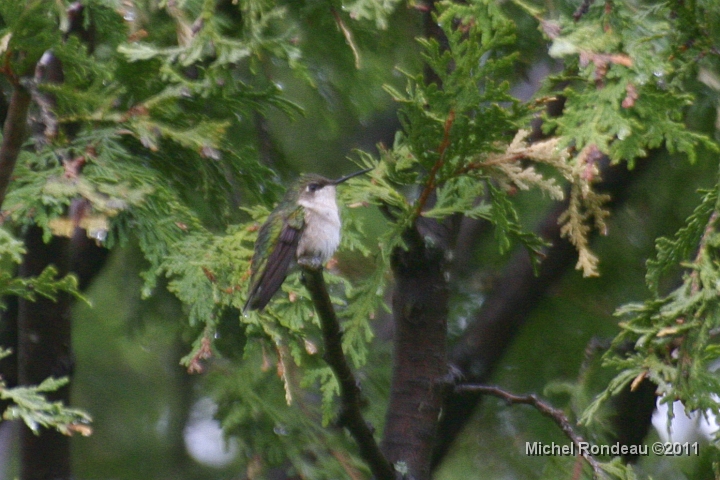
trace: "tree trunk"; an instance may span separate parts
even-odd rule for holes
[[[60,292],[55,301],[40,296],[34,301],[19,299],[17,313],[17,344],[18,384],[23,385],[37,385],[49,377],[70,377],[73,372],[74,361],[71,344],[71,310],[73,298],[68,294]],[[25,245],[27,251],[19,271],[21,277],[38,276],[48,265],[55,265],[61,278],[72,271],[77,273],[80,289],[84,290],[103,266],[108,252],[87,237],[85,230],[76,227],[72,238],[53,237],[48,244],[43,241],[41,228],[31,227],[26,234]],[[54,430],[41,429],[38,435],[23,426],[20,435],[22,480],[58,480],[71,478],[70,438]],[[0,161],[11,166],[4,158],[9,155],[17,157],[26,129],[26,113],[31,100],[29,92],[18,86],[14,91],[5,125],[5,138],[0,154]],[[40,93],[35,98],[41,113],[35,120],[32,128],[39,146],[56,136],[58,127],[54,113],[55,99],[52,94]],[[88,47],[89,53],[94,50],[95,33],[94,22],[87,22],[82,2],[73,2],[67,10],[69,24],[66,37],[71,34],[78,35]],[[65,80],[61,61],[50,51],[46,51],[37,64],[34,73],[36,82],[61,84]],[[70,384],[56,391],[45,394],[48,399],[68,404],[70,399]],[[74,138],[77,124],[63,124],[63,130],[67,138]],[[0,181],[0,205],[4,194],[5,182]],[[76,199],[70,210],[81,207],[82,199]],[[4,171],[12,169],[4,168],[0,175],[2,181]]]
[[[70,376],[74,367],[71,349],[70,295],[61,292],[56,302],[39,296],[35,301],[19,300],[18,319],[18,358],[19,368],[18,377],[20,385],[37,385],[47,378]],[[54,430],[41,429],[37,435],[24,426],[21,430],[21,480],[71,479],[70,438]],[[27,233],[25,241],[27,252],[20,268],[21,277],[38,276],[49,264],[54,264],[63,276],[68,272],[68,249],[69,239],[54,237],[48,245],[43,242],[41,229],[33,226]],[[47,395],[48,399],[68,404],[70,395],[69,385]]]
[[[416,230],[407,236],[408,250],[397,249],[393,255],[393,270],[395,278],[395,287],[392,302],[395,326],[393,375],[382,448],[388,460],[394,464],[404,463],[408,477],[417,480],[429,479],[432,455],[448,372],[446,346],[448,303],[449,292],[444,269],[444,250],[436,245],[429,245]]]
[[[18,303],[17,325],[18,329],[18,379],[20,385],[37,385],[50,376],[57,378],[72,376],[74,364],[71,343],[71,311],[73,299],[69,294],[59,293],[56,302],[40,296],[34,302],[20,299]],[[61,277],[70,272],[77,274],[80,289],[84,290],[105,264],[108,251],[87,237],[85,230],[76,228],[72,239],[55,237],[47,244],[43,242],[41,228],[31,227],[26,235],[25,244],[27,251],[20,269],[20,275],[24,277],[37,276],[49,265],[55,265]],[[70,438],[54,430],[41,429],[39,435],[34,434],[31,430],[23,426],[20,433],[21,457],[21,480],[71,479]],[[54,392],[47,393],[47,399],[68,404],[70,399],[70,384]]]

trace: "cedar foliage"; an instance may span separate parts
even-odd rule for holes
[[[39,427],[54,428],[66,435],[77,431],[87,435],[92,431],[88,425],[91,419],[89,415],[77,409],[67,407],[58,402],[47,401],[43,393],[56,390],[69,382],[68,378],[47,378],[41,385],[25,387],[10,387],[0,377],[0,400],[10,401],[9,405],[2,414],[2,420],[21,419],[32,431],[37,432]],[[84,298],[79,294],[76,277],[69,275],[57,280],[57,270],[52,266],[48,266],[38,277],[24,278],[13,277],[10,273],[13,264],[20,263],[25,250],[21,242],[11,237],[7,231],[0,229],[0,294],[0,298],[11,295],[34,301],[39,295],[55,301],[59,292],[66,292],[75,295],[79,300]],[[14,353],[0,347],[0,360]],[[0,308],[5,306],[0,302]]]
[[[67,13],[62,2],[29,1],[0,4],[4,86],[18,80],[32,92],[39,114],[52,118],[60,128],[32,135],[22,153],[3,208],[4,228],[16,232],[29,225],[41,226],[47,239],[78,225],[107,249],[136,241],[146,260],[143,295],[150,297],[162,282],[186,307],[188,329],[197,337],[182,363],[192,372],[203,371],[212,356],[210,385],[226,435],[236,435],[247,458],[262,457],[261,468],[289,465],[308,478],[338,478],[366,470],[349,439],[330,425],[336,416],[337,380],[318,354],[319,325],[308,296],[295,272],[265,312],[242,315],[255,232],[278,198],[281,172],[261,162],[254,115],[277,111],[292,116],[303,113],[265,73],[272,62],[281,62],[312,86],[317,85],[309,51],[303,50],[304,22],[320,17],[339,28],[337,41],[347,41],[347,54],[357,65],[365,54],[362,31],[387,28],[400,1],[331,2],[329,11],[291,2],[190,0],[133,5],[106,0],[85,1],[85,22],[95,25],[98,47],[91,51],[76,37],[62,38]],[[711,139],[685,126],[683,113],[693,100],[688,87],[701,69],[716,66],[720,11],[713,1],[588,3],[588,11],[573,19],[570,11],[552,17],[528,2],[517,0],[514,5],[530,14],[541,28],[551,56],[564,59],[563,71],[549,78],[535,99],[524,104],[509,94],[509,83],[518,61],[515,21],[493,0],[467,2],[439,1],[435,18],[448,42],[422,37],[418,45],[435,81],[427,82],[422,74],[402,71],[407,88],[385,87],[398,105],[402,128],[391,147],[353,157],[359,167],[375,167],[371,174],[341,187],[340,204],[384,210],[389,218],[387,231],[370,248],[358,210],[345,207],[341,251],[354,251],[373,265],[365,276],[350,281],[330,269],[325,275],[344,328],[344,351],[356,369],[366,368],[373,331],[371,319],[383,308],[392,250],[403,247],[402,232],[423,217],[441,220],[458,215],[485,220],[494,225],[497,248],[504,253],[519,241],[539,263],[545,243],[521,222],[512,194],[517,190],[538,189],[557,201],[570,194],[569,208],[561,218],[563,232],[578,249],[577,267],[586,276],[598,276],[600,259],[590,250],[590,231],[605,229],[607,197],[594,191],[601,156],[630,165],[659,146],[693,160],[718,151]],[[602,402],[629,384],[648,377],[669,400],[682,399],[687,408],[720,413],[715,399],[720,387],[709,367],[720,355],[712,340],[717,326],[717,193],[716,189],[706,192],[700,206],[674,238],[657,240],[657,257],[648,263],[649,300],[618,309],[624,318],[615,345],[630,341],[636,346],[630,356],[607,352],[605,362],[620,372],[582,418],[592,421]],[[27,390],[0,388],[0,395],[17,403],[5,416],[64,430],[89,420],[83,412],[45,403],[39,393],[61,387],[63,380],[50,380]],[[10,273],[23,251],[7,231],[0,229],[0,294],[52,296],[58,289],[78,294],[72,276],[57,280],[51,268],[36,279],[17,279]],[[35,84],[27,75],[47,49],[62,61],[65,77],[63,84]],[[530,144],[528,128],[560,84],[566,101],[562,116],[544,119],[545,139]],[[661,277],[679,266],[687,270],[681,286],[666,294],[659,289]],[[609,476],[634,479],[632,468],[615,462],[603,464]],[[79,216],[69,211],[73,201],[81,198],[88,208]],[[43,106],[43,94],[57,99],[51,109]],[[376,404],[369,416],[380,417]]]

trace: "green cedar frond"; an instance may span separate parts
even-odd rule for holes
[[[343,4],[343,11],[346,11],[352,20],[363,20],[374,21],[376,28],[383,30],[387,28],[388,24],[388,18],[395,10],[400,3],[400,0],[355,0]]]
[[[545,242],[520,228],[516,210],[507,197],[506,188],[539,187],[557,199],[563,195],[554,179],[545,177],[532,167],[520,163],[527,160],[551,165],[567,176],[570,169],[566,153],[557,147],[557,141],[525,145],[526,131],[520,131],[514,138],[507,138],[526,117],[529,111],[508,94],[508,85],[501,78],[512,69],[515,56],[508,49],[513,39],[513,26],[493,2],[478,2],[468,5],[443,2],[436,18],[448,39],[448,45],[442,48],[435,39],[420,39],[426,62],[438,80],[427,85],[423,76],[403,72],[408,81],[405,93],[391,87],[385,88],[399,104],[403,131],[397,134],[392,151],[382,150],[379,164],[365,183],[361,195],[352,200],[381,205],[396,219],[395,228],[380,251],[402,243],[399,238],[402,231],[412,225],[417,215],[440,219],[459,213],[471,217],[488,219],[496,225],[496,237],[501,251],[508,251],[512,237],[526,244],[536,261]],[[424,190],[414,204],[397,194],[397,185],[415,185],[419,183]],[[435,195],[433,207],[426,209],[423,203],[432,191]],[[490,203],[480,200],[485,192],[490,193]],[[492,182],[499,182],[503,188],[499,189]]]
[[[0,266],[5,267],[0,269],[0,299],[7,295],[14,295],[34,302],[38,295],[55,301],[59,292],[65,292],[80,300],[87,301],[79,292],[77,278],[73,275],[69,275],[57,280],[58,269],[51,265],[46,267],[38,276],[21,278],[14,275],[11,264],[20,264],[25,251],[23,243],[15,239],[5,229],[0,229]],[[0,310],[5,307],[0,301]]]
[[[657,238],[656,247],[657,252],[655,258],[648,260],[647,265],[646,282],[651,291],[658,295],[658,287],[662,275],[690,257],[691,253],[695,250],[707,226],[708,221],[711,215],[715,210],[718,199],[716,190],[704,191],[701,202],[695,209],[692,215],[687,219],[684,227],[679,230],[672,239],[665,237]]]
[[[18,265],[22,260],[22,256],[26,251],[23,242],[16,239],[8,232],[4,229],[0,229],[0,257],[4,263],[9,261]]]
[[[600,404],[630,384],[635,384],[645,377],[656,384],[658,393],[664,395],[663,402],[682,401],[687,411],[699,410],[716,414],[720,411],[716,398],[720,385],[716,374],[710,370],[720,356],[720,351],[714,344],[714,337],[720,326],[720,295],[717,289],[720,273],[718,258],[720,239],[717,219],[719,214],[717,188],[712,191],[706,192],[701,203],[673,239],[662,238],[657,243],[658,254],[654,260],[648,262],[648,284],[654,296],[642,303],[632,303],[618,309],[616,315],[622,317],[621,331],[612,343],[614,347],[604,355],[604,363],[620,371],[582,416],[585,423],[592,421]],[[678,264],[687,269],[681,285],[662,297],[657,290],[661,275]],[[628,354],[621,353],[625,344],[634,345],[633,353]]]
[[[40,427],[55,429],[61,433],[68,435],[79,433],[86,436],[92,434],[92,429],[88,424],[92,421],[90,416],[82,410],[66,407],[60,402],[50,402],[43,394],[55,391],[67,385],[69,380],[65,377],[61,378],[48,377],[39,385],[8,388],[5,382],[0,378],[0,399],[11,403],[2,414],[2,420],[21,420],[36,434],[40,433]],[[0,347],[0,360],[12,354],[10,350]]]
[[[333,415],[332,407],[328,410],[336,393],[333,386],[335,380],[328,367],[316,362],[304,369],[302,377],[292,380],[299,387],[313,390],[318,387],[326,401],[322,401],[323,408],[300,390],[293,400],[293,406],[287,405],[283,383],[277,376],[277,358],[266,344],[254,343],[249,345],[245,360],[240,364],[211,372],[210,381],[218,407],[217,416],[221,421],[224,431],[229,435],[237,435],[238,445],[241,454],[249,456],[262,452],[263,467],[272,467],[290,464],[312,478],[331,480],[348,476],[347,465],[343,465],[332,452],[352,452],[347,436],[334,429],[322,428],[322,417],[329,421]],[[355,470],[366,473],[368,468],[350,457],[346,458]],[[312,455],[313,459],[308,459],[308,453]],[[254,434],[247,435],[248,430]]]
[[[61,32],[56,27],[58,17],[63,6],[52,2],[32,1],[30,2],[3,2],[0,6],[0,15],[4,24],[4,28],[0,29],[0,36],[4,49],[3,53],[8,64],[9,70],[19,76],[28,71],[32,72],[43,53],[57,44],[61,43]],[[22,55],[7,55],[8,52],[22,52]]]
[[[709,139],[686,128],[683,121],[683,111],[692,101],[692,97],[684,92],[683,82],[690,73],[683,65],[694,65],[695,61],[673,51],[674,46],[685,44],[678,38],[689,34],[688,30],[680,30],[668,19],[673,17],[670,3],[656,5],[614,9],[607,15],[595,5],[580,23],[564,19],[560,22],[562,34],[551,36],[550,55],[569,60],[566,73],[554,80],[565,79],[570,85],[563,91],[567,98],[562,117],[547,119],[546,132],[557,128],[557,132],[564,137],[564,144],[581,150],[591,145],[610,157],[613,162],[625,161],[632,167],[636,158],[647,156],[648,150],[664,145],[671,152],[681,152],[694,162],[698,146],[715,150],[717,146]]]
[[[33,431],[38,434],[40,427],[55,429],[64,434],[71,435],[76,432],[89,436],[92,431],[88,425],[92,419],[84,411],[64,406],[61,402],[49,402],[43,394],[54,391],[68,384],[68,378],[48,378],[37,386],[7,388],[5,382],[0,379],[0,399],[11,402],[2,415],[3,420],[21,420]],[[17,295],[33,302],[39,295],[55,300],[58,292],[63,291],[83,299],[79,292],[76,278],[70,275],[60,280],[55,280],[58,271],[50,265],[39,276],[30,278],[13,278],[7,269],[0,270],[0,298],[10,295]],[[0,228],[0,264],[21,262],[24,249],[22,243],[12,238],[8,232]],[[8,356],[11,351],[0,348],[0,359]]]
[[[41,427],[54,429],[66,435],[71,435],[75,432],[79,432],[84,435],[90,435],[92,431],[88,425],[91,421],[90,416],[82,410],[66,407],[60,402],[50,402],[45,398],[44,393],[55,391],[68,384],[68,378],[57,379],[50,377],[37,386],[6,388],[5,383],[0,380],[0,399],[7,400],[13,403],[4,411],[2,418],[6,420],[22,420],[34,433],[39,433]]]

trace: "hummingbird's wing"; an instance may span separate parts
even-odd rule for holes
[[[295,258],[303,224],[302,219],[291,218],[283,223],[277,244],[265,261],[259,261],[257,265],[254,257],[252,268],[253,272],[250,290],[247,302],[243,310],[262,310],[279,289],[286,277],[291,262]],[[263,229],[272,227],[270,221]],[[270,233],[261,231],[259,237]]]

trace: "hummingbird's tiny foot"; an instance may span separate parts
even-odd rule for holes
[[[297,262],[300,265],[314,270],[318,270],[322,269],[322,263],[319,257],[300,257]]]

